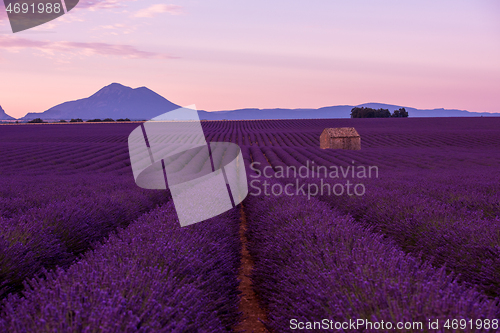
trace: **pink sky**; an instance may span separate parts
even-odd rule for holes
[[[0,11],[0,104],[7,113],[15,117],[22,117],[28,112],[40,112],[65,101],[86,97],[114,81],[133,87],[146,86],[179,105],[196,104],[197,108],[211,111],[251,107],[266,108],[280,107],[294,108],[377,102],[424,108],[452,108],[473,111],[500,112],[500,4],[497,0],[443,1],[412,0],[404,1],[336,1],[328,0],[306,1],[256,0],[249,2],[222,0],[200,0],[172,1],[167,4],[149,0],[104,0],[96,2],[81,0],[78,6],[65,16],[34,29],[12,35],[3,4]]]

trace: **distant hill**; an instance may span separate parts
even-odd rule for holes
[[[21,119],[26,120],[37,118],[48,120],[79,118],[83,119],[108,118],[116,119],[121,118],[128,118],[132,120],[148,120],[180,107],[153,91],[145,87],[136,88],[134,89],[117,83],[113,83],[103,88],[90,97],[63,103],[53,107],[41,113],[29,113]],[[350,113],[353,105],[326,106],[318,109],[307,108],[301,109],[259,109],[253,108],[211,112],[198,111],[201,120],[240,120],[263,119],[303,119],[350,118]],[[425,110],[405,107],[411,117],[467,117],[490,116],[500,116],[500,113],[479,113],[462,110],[446,109],[433,109]],[[403,106],[375,103],[365,103],[358,106],[389,109],[391,112]],[[0,112],[0,120],[2,115]]]
[[[79,118],[83,119],[108,118],[116,119],[121,118],[127,118],[134,120],[150,119],[166,112],[179,108],[179,106],[169,101],[160,95],[145,87],[136,88],[134,89],[117,83],[113,83],[101,89],[90,97],[63,103],[53,107],[41,113],[29,113],[21,119],[28,120],[36,118],[49,119],[66,119]]]
[[[410,107],[405,107],[406,111],[408,111],[410,117],[469,117],[492,116],[500,116],[500,113],[476,112],[470,112],[465,110],[449,109],[440,108],[432,109],[418,109]],[[392,112],[402,107],[402,106],[388,104],[376,103],[366,103],[358,106],[362,107],[368,107],[377,109],[379,108],[388,109]]]
[[[16,119],[12,117],[5,113],[5,112],[1,106],[0,107],[0,120],[14,120]]]
[[[335,106],[324,107],[317,109],[243,109],[228,111],[209,112],[203,111],[199,111],[200,119],[213,120],[220,120],[225,119],[229,120],[248,119],[315,119],[338,118],[350,118],[351,109],[355,106],[350,105],[341,105]],[[479,113],[461,110],[447,109],[419,109],[408,107],[404,107],[409,114],[409,117],[469,117],[492,116],[500,116],[500,113],[489,113],[485,112]],[[380,108],[388,109],[392,112],[404,106],[376,103],[365,103],[356,106],[363,107],[368,107],[377,109]]]
[[[209,120],[221,120],[225,119],[230,120],[249,119],[286,119],[331,118],[350,118],[350,112],[353,106],[341,105],[343,106],[334,106],[317,109],[283,109],[279,108],[275,109],[260,109],[252,108],[227,111],[219,111],[215,112],[199,111],[200,119]]]

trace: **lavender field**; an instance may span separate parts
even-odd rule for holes
[[[500,118],[390,118],[386,119],[340,119],[228,121],[203,121],[202,125],[207,141],[237,143],[243,152],[250,193],[240,206],[209,220],[181,228],[168,190],[144,190],[134,184],[127,145],[128,136],[138,123],[0,125],[0,289],[0,332],[296,332],[500,332]],[[319,136],[326,127],[355,127],[361,137],[361,151],[320,149]],[[182,165],[200,166],[208,162],[192,152],[180,158]],[[241,286],[244,277],[250,279],[253,298]]]

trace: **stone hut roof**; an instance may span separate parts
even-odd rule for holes
[[[360,137],[360,136],[354,127],[343,127],[341,128],[325,128],[321,135],[322,136],[326,134],[329,137],[347,138],[348,137]]]

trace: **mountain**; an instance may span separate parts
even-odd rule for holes
[[[79,118],[83,119],[108,118],[116,119],[121,118],[127,118],[134,120],[150,119],[166,112],[180,107],[169,101],[160,95],[145,87],[136,88],[134,89],[117,83],[113,83],[101,89],[90,97],[63,103],[53,107],[41,113],[29,113],[21,119],[26,120],[37,118],[48,119],[66,119]]]
[[[198,111],[201,119],[208,120],[212,120],[267,119],[315,119],[338,118],[350,118],[351,109],[355,106],[349,105],[341,105],[337,106],[332,106],[315,109],[241,109],[229,111],[220,111],[214,112]],[[404,107],[409,114],[409,117],[463,117],[500,116],[500,113],[472,112],[462,110],[448,109],[419,109],[408,107]],[[364,103],[366,104],[355,105],[359,107],[381,108],[388,109],[392,112],[402,107],[402,106],[378,103]]]
[[[180,107],[146,87],[134,88],[127,87],[117,83],[113,83],[103,88],[88,98],[63,103],[53,107],[41,113],[29,113],[21,119],[26,120],[41,118],[45,120],[53,120],[79,118],[83,119],[108,118],[116,119],[123,118],[128,118],[132,120],[148,120]],[[240,120],[263,119],[313,119],[336,118],[350,118],[351,109],[356,106],[349,105],[340,105],[319,108],[285,109],[281,108],[271,109],[262,109],[252,108],[210,112],[199,110],[198,114],[202,120]],[[411,117],[463,117],[500,116],[500,113],[479,113],[462,110],[446,109],[420,109],[405,107]],[[402,106],[378,103],[366,103],[357,106],[364,107],[388,109],[392,112]],[[0,117],[4,114],[2,109]]]
[[[236,120],[245,119],[249,120],[254,119],[305,119],[312,118],[350,118],[350,113],[353,106],[343,105],[339,106],[334,106],[317,109],[283,109],[279,108],[275,109],[254,109],[256,108],[241,109],[229,111],[217,111],[215,112],[199,111],[200,119],[207,120]]]
[[[440,108],[432,109],[418,109],[410,107],[405,107],[406,111],[408,111],[410,117],[469,117],[492,116],[500,116],[500,113],[476,112],[470,112],[465,110],[449,109]],[[402,107],[402,106],[393,105],[389,104],[375,103],[367,103],[359,105],[361,107],[368,107],[376,109],[382,108],[387,109],[392,112]]]
[[[16,119],[6,114],[2,107],[0,105],[0,120],[14,120]]]

